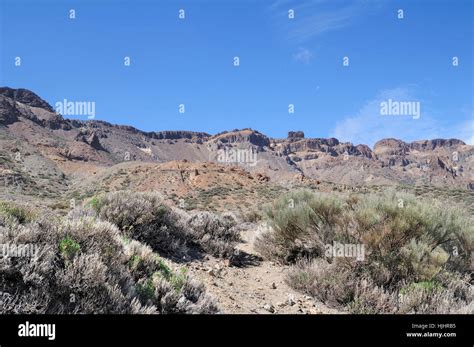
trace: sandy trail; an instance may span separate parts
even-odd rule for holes
[[[241,267],[227,266],[225,261],[209,256],[202,260],[193,261],[189,267],[190,273],[205,284],[209,293],[215,297],[224,313],[239,313],[243,314],[254,313],[268,314],[272,313],[289,314],[311,314],[338,313],[338,311],[327,307],[317,300],[297,292],[288,286],[285,282],[285,276],[288,267],[261,259],[253,247],[254,227],[243,231],[241,236],[242,240],[237,246],[238,249],[248,254],[249,261]]]

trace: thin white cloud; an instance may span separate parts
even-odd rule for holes
[[[313,59],[313,55],[311,51],[306,48],[299,48],[297,52],[293,54],[293,58],[296,62],[300,62],[304,64],[309,64],[312,59]]]
[[[473,141],[474,121],[470,121],[466,123],[446,124],[434,118],[432,111],[430,110],[429,103],[417,97],[416,88],[410,87],[402,87],[381,91],[374,99],[369,101],[354,115],[349,116],[337,123],[330,136],[335,137],[342,141],[347,141],[356,144],[366,144],[373,147],[374,143],[383,138],[395,138],[410,141],[425,139],[444,138],[457,138],[466,142]],[[420,102],[421,108],[421,115],[419,119],[415,119],[409,115],[399,116],[386,116],[381,115],[381,103],[389,99],[396,101],[401,101]]]
[[[462,140],[467,144],[472,145],[474,145],[474,111],[472,117],[470,120],[469,120],[457,126],[456,133],[460,135],[458,137]]]
[[[277,0],[270,5],[269,9],[278,20],[278,24],[284,31],[287,38],[292,41],[302,43],[327,32],[343,28],[352,24],[355,20],[368,13],[381,7],[385,1],[363,0],[355,0],[349,3],[345,2],[325,0],[311,0],[301,1]],[[295,19],[289,20],[287,15],[283,16],[290,9],[294,10]]]

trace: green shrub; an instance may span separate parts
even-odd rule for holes
[[[27,223],[33,220],[36,216],[32,209],[26,206],[22,206],[15,203],[10,202],[0,201],[0,216],[8,218],[8,217],[12,218],[18,222],[18,223],[23,224]]]
[[[61,240],[59,244],[60,253],[65,261],[71,261],[74,257],[74,256],[80,252],[80,245],[71,238],[68,235],[67,237]]]
[[[137,284],[137,292],[139,296],[141,301],[146,302],[147,302],[152,299],[153,299],[155,291],[156,288],[154,287],[153,282],[151,278],[146,278],[148,279],[140,280]]]
[[[437,278],[450,274],[463,276],[470,273],[473,247],[474,225],[471,217],[447,206],[424,201],[410,195],[390,190],[381,194],[369,194],[357,197],[340,195],[339,200],[306,191],[292,192],[285,195],[270,205],[266,213],[270,230],[261,234],[255,243],[262,256],[288,263],[298,263],[289,274],[289,283],[293,286],[331,304],[344,306],[351,312],[361,313],[416,312],[431,312],[431,305],[440,305],[446,309],[450,306],[439,302],[451,302],[453,307],[470,306],[472,299],[465,295],[469,290],[449,291],[450,281],[437,286]],[[324,252],[324,246],[335,242],[364,246],[365,259],[358,261],[354,258],[336,258]],[[393,299],[400,292],[413,302],[402,307]],[[305,263],[298,259],[308,259]],[[312,262],[318,258],[322,261]]]
[[[263,256],[288,263],[292,263],[303,257],[319,257],[324,255],[325,244],[331,243],[344,233],[338,230],[345,227],[343,210],[344,206],[342,202],[329,196],[320,194],[316,195],[309,191],[301,190],[285,194],[265,208],[266,219],[273,232],[262,234],[256,241],[256,247]]]
[[[411,195],[397,193],[391,191],[381,195],[369,195],[364,197],[354,208],[350,215],[354,220],[356,233],[361,235],[359,241],[365,245],[370,255],[367,262],[374,279],[379,285],[397,283],[402,280],[407,281],[421,281],[430,280],[444,269],[462,272],[468,271],[473,248],[474,225],[469,217],[445,206],[440,206],[420,200]]]

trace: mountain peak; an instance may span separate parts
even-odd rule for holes
[[[7,87],[0,87],[0,95],[10,98],[21,103],[25,104],[29,106],[41,108],[46,110],[50,112],[55,112],[53,108],[48,103],[33,92],[27,89],[19,88],[20,89],[15,89]]]

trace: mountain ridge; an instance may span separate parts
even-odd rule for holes
[[[177,161],[186,161],[199,164],[195,169],[199,171],[199,166],[211,162],[224,167],[239,166],[260,180],[278,183],[313,181],[325,181],[350,186],[385,185],[428,185],[453,187],[470,191],[474,190],[474,147],[456,139],[436,139],[407,142],[393,138],[381,139],[371,148],[363,143],[355,145],[350,142],[342,142],[335,138],[306,138],[303,131],[289,131],[287,138],[273,138],[250,128],[227,130],[215,134],[182,130],[171,130],[147,132],[128,125],[117,125],[99,120],[79,120],[65,118],[55,112],[49,104],[36,94],[26,89],[0,88],[0,159],[1,178],[9,182],[20,177],[24,184],[40,184],[42,180],[38,177],[46,173],[65,179],[54,182],[53,186],[59,191],[66,190],[91,176],[125,162],[145,162],[158,164]]]
[[[89,123],[92,124],[96,123],[128,130],[142,134],[154,139],[183,139],[221,137],[233,132],[251,131],[258,136],[262,136],[269,139],[278,140],[283,138],[273,138],[269,137],[255,129],[247,128],[229,130],[224,130],[213,135],[202,131],[178,130],[168,130],[144,131],[130,125],[122,124],[114,124],[106,121],[98,120],[82,120],[66,118],[56,113],[51,105],[46,101],[29,89],[21,88],[16,89],[8,87],[0,87],[0,95],[29,106],[41,108],[57,115],[58,119],[75,127],[79,127]],[[443,138],[438,138],[429,140],[425,139],[416,140],[409,142],[400,139],[392,138],[383,138],[376,142],[371,150],[374,150],[376,146],[382,142],[393,140],[408,145],[413,148],[417,145],[421,145],[426,142],[428,147],[431,143],[435,147],[440,145],[456,143],[456,144],[467,145],[461,140],[454,138],[447,139]],[[328,142],[339,143],[338,139],[332,137],[326,138],[306,138],[303,131],[298,131],[290,130],[286,139],[297,141],[302,139],[321,140],[327,140]],[[360,145],[370,147],[364,144],[357,144],[356,147]],[[344,143],[353,143],[349,141]]]

